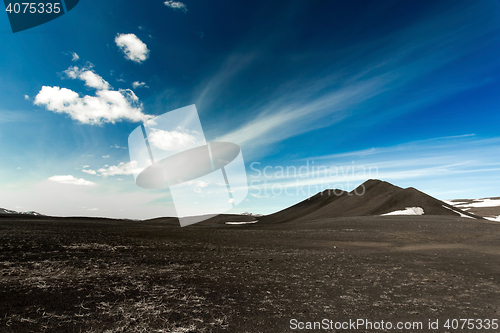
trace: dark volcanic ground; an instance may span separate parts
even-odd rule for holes
[[[318,321],[326,318],[337,321],[362,318],[374,321],[423,321],[425,333],[428,319],[440,319],[440,332],[476,332],[481,330],[447,330],[441,326],[447,318],[500,319],[500,223],[444,216],[392,216],[388,217],[347,217],[269,225],[258,224],[239,226],[199,225],[183,228],[165,225],[161,220],[143,222],[90,219],[0,219],[0,332],[291,332],[289,320]],[[357,332],[377,332],[361,329]]]

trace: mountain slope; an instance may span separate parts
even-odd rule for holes
[[[413,188],[408,188],[404,189],[384,181],[376,180],[368,180],[351,192],[327,190],[319,193],[312,197],[286,209],[259,219],[264,222],[278,223],[296,220],[310,220],[327,218],[332,217],[355,216],[365,216],[380,215],[400,210],[404,210],[408,207],[422,207],[425,215],[434,215],[463,216],[474,218],[481,218],[472,214],[463,211]]]

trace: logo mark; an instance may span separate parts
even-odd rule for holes
[[[134,130],[128,137],[129,151],[131,163],[135,166],[134,175],[136,184],[142,188],[151,189],[169,189],[181,226],[185,226],[196,223],[225,212],[234,207],[245,199],[248,193],[248,186],[246,172],[240,147],[234,143],[224,142],[206,142],[195,104],[172,111],[149,120]]]
[[[29,2],[4,0],[4,2],[12,30],[14,33],[28,29],[43,24],[61,16],[68,12],[78,4],[79,0],[63,0],[41,1]]]

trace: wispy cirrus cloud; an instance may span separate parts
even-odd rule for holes
[[[373,148],[345,153],[316,156],[290,161],[282,165],[269,165],[258,163],[251,165],[248,175],[251,185],[261,193],[271,193],[271,188],[286,189],[293,193],[299,193],[305,190],[307,194],[314,194],[325,189],[339,188],[345,190],[351,190],[359,184],[370,178],[382,179],[403,187],[412,186],[432,195],[440,196],[466,192],[465,197],[477,197],[481,191],[495,183],[500,184],[497,176],[500,172],[500,164],[491,151],[500,149],[500,137],[483,139],[471,134],[463,135],[441,137],[412,141],[391,146]],[[489,195],[496,195],[494,191]]]
[[[354,151],[317,156],[309,156],[311,157],[300,159],[303,160],[326,160],[324,159],[336,160],[344,158],[368,158],[371,156],[379,156],[384,154],[407,153],[413,154],[424,147],[424,151],[444,149],[466,144],[468,145],[473,144],[478,144],[488,142],[498,142],[498,139],[479,140],[474,138],[476,134],[470,133],[467,134],[432,138],[402,143],[400,144],[387,147],[375,147]]]
[[[391,78],[381,76],[372,78],[366,81],[341,88],[316,99],[307,99],[307,92],[296,92],[295,96],[301,95],[305,98],[301,101],[288,101],[280,98],[262,107],[258,116],[239,128],[220,137],[216,140],[234,142],[244,146],[264,146],[310,131],[316,128],[327,126],[340,121],[351,114],[347,113],[352,107],[357,106],[384,91],[384,87]]]
[[[257,52],[243,53],[237,52],[230,55],[222,65],[217,73],[216,73],[203,82],[196,92],[197,96],[196,101],[197,108],[204,108],[223,93],[225,87],[231,84],[231,82],[242,70],[247,69],[258,56]]]
[[[217,140],[239,143],[251,156],[262,156],[270,145],[314,130],[347,121],[355,122],[359,119],[357,129],[361,131],[364,126],[372,125],[434,104],[459,93],[485,84],[485,79],[472,75],[465,79],[451,71],[444,75],[439,75],[439,80],[432,84],[415,87],[416,83],[428,76],[450,66],[459,59],[480,49],[481,45],[473,42],[489,33],[495,27],[484,22],[471,5],[465,5],[440,15],[432,15],[408,25],[403,29],[395,31],[369,42],[365,40],[331,52],[331,58],[338,60],[332,62],[331,67],[322,69],[319,76],[312,73],[295,73],[301,80],[292,80],[277,86],[266,98],[240,107],[234,123],[224,120],[229,130],[216,132]],[[247,61],[235,59],[231,56],[201,91],[197,104],[209,104],[244,70],[250,70],[257,62],[251,58]],[[273,42],[271,36],[259,47],[264,55]],[[307,59],[309,55],[294,54],[293,59]],[[469,32],[464,35],[464,28]],[[439,31],[432,34],[428,31]],[[435,29],[444,25],[443,29]]]

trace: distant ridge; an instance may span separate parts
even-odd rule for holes
[[[373,216],[385,214],[400,210],[404,210],[408,207],[419,207],[423,209],[425,215],[431,215],[464,216],[478,219],[482,218],[453,206],[428,195],[411,187],[404,189],[381,180],[369,179],[351,192],[336,190],[325,190],[297,204],[283,210],[259,219],[263,222],[278,223],[296,220],[310,220],[336,217],[359,216]]]
[[[19,212],[12,210],[1,208],[0,209],[0,215],[25,215],[40,216],[44,216],[44,215],[34,211]]]
[[[450,201],[444,202],[426,194],[412,187],[404,188],[399,187],[385,181],[370,179],[365,182],[349,193],[338,189],[331,189],[320,192],[315,195],[292,206],[272,214],[263,216],[249,213],[237,214],[220,214],[197,224],[201,226],[205,225],[224,224],[228,222],[251,222],[258,220],[259,224],[274,223],[283,223],[293,221],[301,221],[340,217],[365,216],[375,216],[407,210],[411,208],[418,211],[423,211],[424,215],[436,215],[462,217],[478,219],[484,218],[459,208],[460,203]],[[76,216],[68,217],[56,217],[46,216],[34,211],[21,212],[0,208],[0,217],[9,218],[48,218],[79,219],[83,218],[99,220],[110,218],[98,217],[80,217]],[[165,225],[178,225],[178,219],[174,217],[160,217],[151,219],[142,220],[142,222],[161,223]]]
[[[489,197],[491,198],[469,199],[456,199],[445,202],[463,211],[467,211],[469,213],[481,216],[486,219],[495,221],[500,222],[500,197]]]

